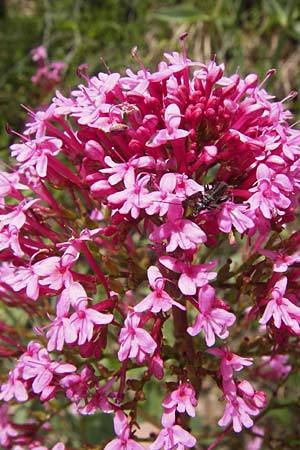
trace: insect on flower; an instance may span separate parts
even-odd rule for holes
[[[213,184],[206,184],[202,186],[202,191],[186,196],[185,199],[175,198],[169,201],[163,200],[153,200],[153,204],[179,204],[181,203],[184,208],[185,212],[185,216],[194,217],[194,218],[202,211],[209,209],[220,209],[218,205],[228,199],[228,185],[225,181],[221,181]],[[158,205],[157,209],[159,209]]]
[[[187,208],[192,209],[192,216],[197,216],[200,212],[210,208],[214,208],[219,209],[218,205],[223,202],[225,202],[228,198],[227,190],[229,185],[223,181],[221,181],[211,185],[209,184],[204,185],[204,191],[199,193],[194,194],[185,200]]]

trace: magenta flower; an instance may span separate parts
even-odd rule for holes
[[[40,348],[34,355],[24,354],[21,360],[24,366],[22,376],[24,380],[33,380],[32,385],[32,389],[35,394],[41,394],[40,398],[43,401],[50,398],[55,390],[55,385],[50,385],[56,375],[69,373],[76,371],[76,367],[74,365],[51,360],[46,349]]]
[[[244,233],[248,229],[253,228],[255,225],[252,219],[246,214],[249,210],[246,205],[237,205],[230,201],[226,201],[222,206],[220,213],[218,215],[218,223],[219,229],[225,233],[229,233],[233,227],[240,233]]]
[[[167,128],[159,130],[147,143],[147,146],[151,147],[155,147],[166,143],[170,141],[187,137],[189,133],[189,131],[179,128],[181,121],[181,115],[179,107],[175,104],[169,104],[165,110],[164,119],[166,127]]]
[[[250,429],[253,425],[253,421],[250,416],[253,415],[257,415],[259,411],[257,408],[252,408],[246,404],[242,397],[237,396],[233,395],[226,398],[227,402],[225,408],[222,418],[218,421],[218,425],[225,427],[229,425],[232,421],[233,430],[238,433],[241,432],[243,426]]]
[[[210,280],[213,280],[216,276],[216,272],[208,272],[208,270],[214,268],[218,262],[215,260],[205,264],[187,264],[182,261],[177,259],[170,256],[162,256],[159,258],[159,262],[169,269],[177,273],[181,274],[178,281],[178,286],[182,293],[186,295],[195,295],[197,287],[202,287],[208,284]]]
[[[18,432],[16,426],[15,427],[13,423],[11,423],[8,413],[8,405],[3,404],[5,405],[1,405],[0,410],[0,427],[1,431],[0,436],[0,443],[3,448],[11,448],[13,440],[17,435],[18,437]]]
[[[129,358],[136,358],[138,362],[142,363],[148,354],[153,353],[157,346],[156,342],[154,340],[147,331],[140,327],[140,314],[138,313],[131,312],[127,317],[124,323],[125,326],[122,329],[119,335],[120,348],[118,352],[118,358],[121,362]]]
[[[78,301],[75,307],[75,311],[70,318],[70,322],[75,329],[78,335],[78,345],[82,345],[86,342],[91,340],[93,336],[94,325],[104,325],[110,323],[113,319],[113,314],[104,314],[97,311],[93,308],[87,308],[88,302],[83,298]]]
[[[189,416],[194,417],[195,415],[195,407],[197,406],[198,402],[195,397],[195,392],[193,386],[188,382],[186,383],[180,383],[178,389],[173,391],[166,397],[162,403],[162,406],[166,409],[169,414],[173,409],[173,411],[177,410],[180,414],[186,412]]]
[[[125,414],[121,411],[117,411],[114,416],[114,429],[117,437],[108,443],[104,448],[104,450],[145,450],[145,447],[130,438],[130,427]]]
[[[174,425],[167,428],[163,428],[156,439],[153,443],[149,445],[149,450],[161,450],[159,449],[167,450],[175,448],[179,450],[185,450],[186,447],[190,448],[195,446],[196,440],[188,431],[184,430],[180,425]]]
[[[233,375],[233,371],[241,371],[244,366],[249,366],[253,364],[253,359],[251,358],[242,357],[229,351],[224,348],[216,348],[207,350],[208,353],[212,354],[221,358],[220,372],[224,380],[231,380]]]
[[[180,309],[183,310],[187,309],[184,306],[172,299],[168,293],[164,291],[165,281],[166,281],[160,272],[159,269],[154,266],[150,266],[147,271],[149,283],[153,291],[149,294],[137,305],[133,309],[137,312],[142,312],[148,310],[152,311],[153,313],[157,313],[161,311],[165,312],[169,310],[172,306],[176,306]]]
[[[108,156],[104,158],[105,164],[110,167],[101,170],[102,173],[106,173],[110,174],[108,179],[109,183],[113,186],[118,183],[126,180],[130,183],[133,178],[134,180],[134,170],[141,168],[146,168],[150,169],[155,167],[155,162],[154,158],[145,156],[138,158],[130,158],[128,162],[124,163],[116,163],[111,159],[112,158]]]
[[[274,287],[271,291],[271,298],[268,302],[266,308],[262,317],[259,321],[259,323],[264,324],[268,323],[272,317],[275,327],[280,328],[282,324],[285,324],[294,334],[299,335],[300,333],[300,308],[286,298],[284,296],[286,290],[288,278],[286,277],[282,277],[276,282]]]
[[[210,347],[215,344],[215,335],[224,340],[229,334],[228,327],[232,326],[236,319],[235,315],[227,311],[226,309],[218,307],[218,302],[215,296],[215,290],[208,284],[199,289],[198,294],[198,302],[199,314],[197,314],[194,325],[188,328],[187,332],[192,336],[198,335],[202,329],[205,336],[206,344]]]
[[[206,242],[206,236],[205,234],[198,225],[191,221],[186,219],[182,219],[183,208],[179,205],[170,205],[168,212],[168,219],[170,220],[159,227],[150,234],[150,239],[155,242],[161,242],[164,240],[170,240],[165,250],[168,252],[173,252],[178,247],[184,250],[190,250],[195,251],[198,244]]]
[[[283,273],[281,272],[286,272],[288,270],[289,266],[297,262],[300,262],[300,251],[296,252],[291,255],[281,252],[277,252],[266,249],[262,249],[261,248],[260,253],[274,261],[273,262],[273,271],[276,272]]]
[[[22,380],[22,375],[23,369],[22,364],[16,365],[9,373],[7,382],[1,385],[0,400],[3,400],[7,402],[14,398],[19,402],[24,402],[28,399],[28,395],[26,387],[24,384],[24,380]]]
[[[72,254],[71,256],[68,252],[60,258],[56,256],[52,256],[36,263],[33,266],[34,273],[39,276],[39,285],[46,285],[55,290],[60,290],[63,286],[67,286],[73,282],[73,278],[70,269],[73,265],[75,263],[76,257],[74,258]]]
[[[271,357],[267,356],[262,357],[262,362],[261,367],[259,370],[263,377],[265,377],[276,380],[287,377],[293,367],[289,364],[287,364],[289,359],[289,355],[275,355]]]
[[[140,176],[135,179],[134,172],[124,179],[125,189],[121,191],[114,193],[108,196],[108,200],[110,204],[115,206],[118,210],[120,214],[124,214],[125,215],[130,213],[131,217],[135,219],[139,216],[140,210],[146,206],[143,199],[144,195],[149,193],[146,186],[150,179],[149,175]]]
[[[62,143],[60,139],[51,138],[44,136],[46,137],[40,137],[39,139],[27,141],[21,144],[16,144],[12,145],[12,156],[16,157],[17,161],[21,164],[19,170],[22,172],[29,168],[34,168],[39,176],[43,178],[47,175],[48,164],[48,160],[49,156],[55,156],[61,151]]]
[[[270,219],[276,215],[274,214],[283,215],[285,210],[290,206],[291,201],[287,196],[293,191],[293,186],[290,180],[286,175],[281,173],[277,174],[265,164],[261,163],[257,169],[257,181],[258,183],[256,187],[249,189],[249,192],[255,192],[247,201],[250,205],[250,209],[255,210],[259,209],[266,219]]]

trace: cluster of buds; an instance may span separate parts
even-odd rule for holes
[[[155,72],[148,72],[133,49],[141,69],[136,73],[101,73],[90,78],[84,66],[77,71],[84,81],[66,98],[58,91],[45,111],[32,112],[19,142],[10,147],[15,167],[0,173],[1,212],[0,217],[1,299],[4,307],[23,311],[26,332],[1,322],[1,356],[9,357],[12,363],[0,391],[3,408],[1,444],[6,449],[33,449],[51,445],[63,450],[65,442],[42,442],[41,429],[51,426],[51,406],[54,400],[68,402],[73,413],[90,415],[99,411],[113,414],[116,438],[106,444],[106,450],[145,448],[134,434],[140,422],[139,408],[147,408],[147,388],[156,378],[163,386],[161,428],[150,444],[151,450],[194,447],[198,437],[197,415],[203,415],[201,403],[203,381],[220,391],[215,404],[220,404],[219,433],[241,432],[244,427],[251,429],[267,403],[268,380],[274,384],[287,377],[292,368],[289,356],[299,346],[300,324],[299,272],[300,252],[300,233],[295,227],[300,188],[300,132],[288,123],[291,113],[265,90],[255,74],[224,76],[224,65],[212,60],[206,65],[186,58],[183,35],[183,54],[167,53]],[[47,411],[47,424],[34,420],[20,428],[12,420],[7,406],[29,401],[37,398]],[[220,439],[218,433],[211,440],[212,449]]]

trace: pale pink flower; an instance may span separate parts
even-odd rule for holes
[[[197,406],[198,402],[195,396],[195,391],[193,387],[190,382],[180,383],[177,389],[173,391],[163,400],[162,405],[167,411],[169,414],[170,410],[176,410],[180,413],[186,412],[190,417],[195,417],[195,407]]]
[[[167,106],[165,112],[164,117],[166,128],[160,130],[153,136],[151,138],[147,143],[147,147],[154,147],[159,146],[173,140],[184,138],[189,135],[189,131],[179,128],[181,121],[181,115],[179,107],[175,104],[171,104]]]
[[[181,274],[178,281],[178,286],[182,293],[186,295],[195,295],[197,287],[203,287],[216,277],[217,273],[215,272],[207,272],[216,266],[217,262],[218,261],[214,260],[204,264],[189,264],[177,259],[170,256],[162,256],[159,258],[159,262],[169,269],[177,273]]]
[[[67,286],[71,284],[73,280],[72,274],[70,270],[76,260],[78,256],[78,252],[76,252],[75,256],[70,254],[67,249],[67,251],[62,257],[54,256],[49,257],[42,260],[34,264],[33,267],[34,273],[39,276],[39,285],[48,285],[52,289],[56,290],[60,290],[63,286]]]
[[[282,277],[276,282],[274,287],[271,291],[271,298],[268,302],[266,308],[262,317],[259,321],[259,323],[264,324],[268,323],[272,318],[276,328],[280,328],[282,324],[286,325],[294,334],[299,335],[300,333],[300,308],[286,298],[284,296],[286,290],[288,278],[286,277]]]
[[[264,391],[256,391],[252,385],[251,384],[251,383],[246,380],[242,380],[242,381],[238,383],[237,389],[240,394],[241,394],[245,401],[251,408],[256,409],[254,408],[260,409],[264,408],[266,404],[267,400],[267,399],[266,395]]]
[[[75,402],[79,402],[83,399],[87,398],[89,389],[93,389],[99,383],[99,379],[95,376],[94,371],[90,366],[84,366],[80,374],[76,373],[69,374],[64,377],[59,381],[60,385],[66,389],[66,394],[67,398]]]
[[[229,334],[228,327],[232,326],[236,319],[235,314],[228,312],[225,308],[221,308],[216,298],[214,288],[207,284],[198,290],[198,304],[199,312],[196,317],[194,325],[188,328],[187,332],[192,336],[198,335],[202,329],[205,336],[206,344],[210,347],[215,344],[215,334],[221,339],[225,339]]]
[[[120,347],[118,353],[118,358],[121,362],[129,358],[136,358],[138,362],[143,362],[147,355],[153,353],[157,346],[156,342],[154,340],[147,331],[139,326],[140,322],[140,314],[138,313],[130,312],[127,317],[124,324],[125,326],[121,330],[119,335],[119,339]]]
[[[155,166],[155,161],[153,157],[147,156],[142,157],[138,158],[133,157],[129,159],[127,163],[115,163],[109,155],[104,158],[105,164],[110,167],[99,170],[102,173],[106,173],[110,174],[108,180],[111,185],[115,185],[124,180],[124,183],[128,178],[129,184],[134,177],[135,169],[144,168],[153,169]]]
[[[86,299],[83,298],[78,300],[75,307],[75,311],[70,318],[70,322],[75,329],[78,335],[78,345],[82,345],[92,339],[93,335],[94,325],[104,325],[110,323],[113,319],[113,314],[104,314],[99,312],[92,308],[88,308],[88,303]]]
[[[22,201],[17,205],[9,212],[5,214],[0,214],[0,231],[2,231],[3,227],[8,226],[8,229],[15,228],[19,230],[22,228],[26,221],[26,213],[24,213],[34,205],[39,202],[39,199],[27,199],[27,201]]]
[[[286,272],[288,270],[289,266],[297,262],[300,262],[300,251],[295,252],[291,255],[285,253],[281,251],[277,251],[277,252],[266,249],[262,249],[261,248],[260,253],[274,261],[273,262],[273,271],[276,272],[283,273],[281,272]]]
[[[104,448],[104,450],[145,450],[145,447],[130,438],[131,430],[128,422],[127,417],[122,411],[117,411],[114,416],[114,427],[115,433],[117,437],[108,443]]]
[[[46,59],[48,57],[47,50],[43,45],[41,45],[39,46],[34,48],[30,51],[32,58],[32,60],[37,62],[38,61]]]
[[[160,243],[165,240],[170,240],[165,250],[168,252],[173,252],[178,247],[184,250],[190,250],[195,251],[197,248],[197,244],[206,242],[206,236],[203,230],[193,222],[187,219],[182,218],[183,209],[180,205],[172,204],[168,210],[168,222],[161,225],[151,233],[149,237],[152,241]]]
[[[109,204],[118,209],[119,213],[125,215],[130,213],[131,217],[135,219],[139,216],[141,209],[145,207],[143,196],[148,193],[146,186],[150,179],[150,175],[138,175],[135,179],[134,173],[128,173],[131,175],[124,179],[125,189],[121,191],[112,194],[107,197]]]
[[[168,450],[172,449],[185,450],[186,447],[190,448],[196,446],[196,440],[189,432],[185,430],[179,425],[173,425],[167,428],[163,428],[159,433],[158,437],[153,443],[149,445],[149,450]]]
[[[97,325],[104,325],[110,323],[113,319],[113,315],[100,313],[92,307],[88,308],[88,298],[84,289],[80,283],[74,282],[63,290],[58,300],[56,309],[57,317],[52,324],[50,329],[47,334],[50,339],[47,345],[52,349],[62,349],[64,342],[71,343],[77,341],[78,345],[82,345],[91,340],[93,336],[94,326]],[[75,311],[69,318],[68,315],[70,305],[72,305]]]
[[[12,448],[12,443],[14,438],[18,437],[18,433],[16,428],[13,423],[10,422],[9,414],[8,409],[8,405],[4,405],[0,406],[0,431],[1,429],[0,438],[0,443],[3,448]]]
[[[173,203],[180,203],[179,195],[176,188],[177,184],[177,178],[175,174],[171,173],[165,173],[161,178],[159,186],[159,191],[154,191],[149,193],[145,198],[145,201],[150,205],[145,208],[146,212],[150,215],[157,214],[160,216],[164,216],[168,212],[169,206]],[[175,189],[176,189],[176,193],[174,193]],[[184,198],[182,196],[182,201]]]
[[[246,214],[249,209],[246,205],[239,205],[229,201],[227,201],[221,205],[222,207],[217,217],[219,229],[225,233],[231,232],[233,225],[239,233],[244,233],[247,229],[255,227],[255,225],[252,219]]]
[[[53,138],[45,136],[46,137],[41,137],[34,140],[27,141],[20,144],[13,144],[11,147],[12,150],[11,155],[16,158],[20,165],[20,171],[24,171],[29,168],[34,167],[37,173],[41,177],[46,177],[47,173],[48,165],[48,160],[49,156],[53,156],[57,155],[60,151],[63,143],[60,139]]]
[[[0,198],[4,198],[6,196],[10,195],[14,196],[14,195],[17,190],[21,190],[28,189],[28,188],[25,184],[21,183],[20,182],[20,176],[18,172],[14,172],[10,173],[8,172],[0,171]]]
[[[21,267],[23,266],[13,268],[10,272],[3,277],[3,281],[12,287],[15,292],[18,292],[25,288],[26,295],[33,300],[37,300],[39,296],[39,277],[35,274],[32,264],[27,267]]]
[[[242,357],[229,351],[225,347],[221,348],[210,349],[206,351],[211,354],[212,354],[221,358],[220,372],[224,380],[231,380],[233,375],[233,371],[241,371],[244,366],[249,366],[253,364],[253,358]]]
[[[62,442],[58,442],[50,449],[53,450],[65,450],[65,446]],[[48,448],[43,445],[41,445],[37,444],[32,447],[30,447],[30,450],[48,450]],[[17,449],[13,448],[15,449],[13,450],[19,450]]]
[[[30,355],[26,353],[22,356],[21,360],[24,365],[22,376],[24,380],[33,380],[32,385],[32,389],[34,393],[39,394],[42,401],[49,398],[55,390],[55,385],[50,385],[55,375],[64,374],[76,371],[76,367],[74,365],[51,360],[46,349],[40,348],[36,354]]]
[[[250,204],[250,209],[255,210],[259,209],[266,219],[271,219],[277,215],[283,215],[285,210],[290,206],[291,202],[287,195],[292,192],[293,186],[289,178],[284,174],[277,174],[265,164],[261,163],[257,169],[257,186],[248,190],[255,193],[246,201]]]
[[[1,385],[0,401],[1,399],[7,402],[14,398],[19,402],[23,402],[28,400],[28,395],[27,390],[22,379],[22,373],[23,369],[22,364],[16,364],[13,370],[10,371],[7,382]]]
[[[55,104],[53,103],[44,110],[36,111],[33,112],[27,108],[30,118],[28,122],[25,123],[25,128],[24,135],[28,135],[35,134],[36,138],[40,138],[45,137],[47,131],[47,127],[49,123],[49,121],[54,119],[55,115]]]
[[[222,418],[218,421],[218,425],[225,427],[229,425],[232,421],[233,430],[238,433],[241,432],[243,426],[250,429],[253,425],[253,421],[249,415],[257,415],[260,411],[256,408],[252,408],[246,404],[243,398],[235,395],[231,395],[226,397],[227,402],[225,408]]]
[[[78,237],[72,236],[69,240],[65,242],[61,242],[57,244],[57,248],[65,250],[67,250],[66,254],[73,256],[74,259],[77,259],[81,250],[83,242],[90,241],[95,235],[99,234],[102,230],[102,228],[96,228],[89,230],[91,229],[83,228]]]
[[[255,434],[251,440],[250,439],[246,446],[246,450],[260,450],[262,446],[263,443],[264,429],[260,427],[254,426],[253,426],[251,431]]]
[[[165,312],[172,308],[172,306],[176,306],[180,309],[183,310],[187,309],[184,306],[172,299],[168,293],[164,291],[165,281],[166,281],[157,267],[154,266],[150,266],[147,271],[149,283],[153,291],[149,294],[137,305],[133,308],[137,312],[142,312],[148,310],[152,311],[153,313],[157,313],[161,311]]]
[[[50,327],[46,334],[47,340],[48,338],[47,349],[50,353],[55,350],[62,351],[65,341],[67,344],[74,343],[77,339],[77,331],[75,327],[71,321],[70,318],[62,316],[63,317],[57,316],[48,327]]]
[[[80,414],[86,415],[90,415],[96,412],[101,411],[105,413],[110,413],[114,411],[114,406],[109,402],[109,398],[112,397],[112,399],[116,397],[116,392],[112,392],[111,387],[116,380],[115,376],[106,382],[100,387],[96,387],[95,391],[90,399],[86,403],[84,406],[79,405],[77,409]]]
[[[22,257],[24,254],[20,244],[20,237],[19,230],[18,228],[14,226],[10,226],[1,231],[0,236],[0,251],[4,249],[10,248],[15,256]]]

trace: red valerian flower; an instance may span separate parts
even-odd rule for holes
[[[133,440],[130,436],[130,427],[128,423],[126,415],[121,411],[117,411],[114,416],[114,427],[117,438],[109,442],[104,448],[104,450],[145,450],[145,447]]]
[[[229,312],[224,308],[222,308],[215,295],[215,290],[208,284],[199,289],[198,294],[198,302],[199,312],[196,317],[195,324],[187,329],[187,331],[191,336],[197,335],[203,329],[207,346],[212,347],[215,343],[215,335],[222,339],[224,339],[229,336],[228,327],[232,326],[236,319],[235,315]]]
[[[140,327],[140,313],[131,312],[127,317],[124,323],[124,328],[122,328],[119,337],[120,348],[118,352],[118,358],[121,362],[128,358],[136,358],[138,362],[143,362],[147,355],[153,353],[157,346],[156,342],[154,340],[147,331]]]
[[[258,321],[262,324],[267,324],[272,317],[276,328],[280,328],[282,324],[285,324],[294,334],[299,335],[300,333],[300,308],[298,307],[287,298],[284,296],[286,289],[288,280],[287,277],[282,277],[275,283],[274,287],[271,291],[271,298],[268,302],[262,318]]]
[[[186,308],[182,305],[174,300],[166,291],[164,291],[165,280],[159,270],[159,269],[154,266],[150,266],[147,271],[149,283],[153,291],[144,298],[134,309],[137,312],[142,312],[146,310],[150,310],[154,313],[157,313],[161,311],[165,312],[169,310],[172,306],[176,306],[180,309],[185,310]]]
[[[141,450],[141,445],[134,440],[135,426],[139,426],[141,403],[151,390],[154,377],[165,386],[161,429],[150,450],[194,447],[197,439],[188,432],[188,416],[195,416],[197,401],[206,391],[201,389],[203,379],[217,385],[225,402],[225,410],[219,424],[237,432],[254,424],[254,419],[265,406],[267,394],[250,384],[251,377],[274,392],[274,381],[284,382],[297,368],[296,357],[288,358],[300,335],[300,313],[298,288],[300,235],[297,229],[300,189],[300,131],[288,123],[292,116],[283,103],[294,97],[293,92],[279,102],[263,88],[264,84],[274,71],[269,71],[260,85],[256,74],[224,76],[225,66],[213,60],[207,64],[189,61],[183,45],[183,53],[167,53],[153,73],[144,67],[135,48],[132,53],[141,68],[135,73],[128,69],[125,76],[109,72],[90,77],[84,65],[77,70],[82,82],[66,97],[57,91],[50,105],[42,111],[31,111],[23,133],[10,149],[15,165],[7,172],[0,170],[0,286],[2,307],[21,311],[21,320],[16,329],[0,322],[0,353],[5,356],[8,376],[1,386],[0,399],[6,402],[26,402],[38,398],[50,417],[53,411],[65,418],[68,411],[47,404],[54,397],[60,406],[64,396],[71,402],[72,412],[88,415],[101,411],[114,414],[116,439],[107,444],[106,450],[132,449]],[[39,67],[36,80],[45,92],[58,80],[63,66],[45,62],[45,49],[39,48],[32,54]],[[5,448],[14,448],[24,443],[28,448],[43,447],[39,431],[15,436],[3,420]],[[219,444],[219,435],[211,448]],[[268,331],[267,341],[262,337]]]

